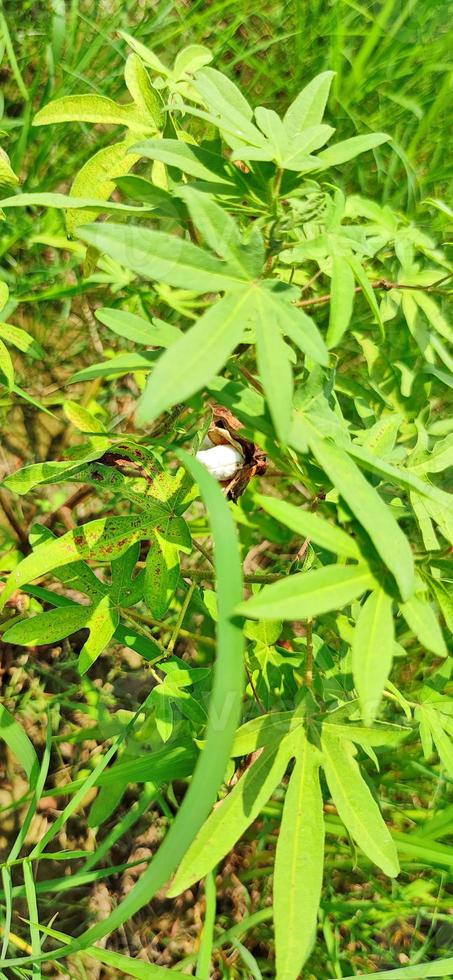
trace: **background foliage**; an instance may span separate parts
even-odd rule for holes
[[[4,591],[2,732],[5,749],[3,852],[4,976],[21,975],[30,953],[32,976],[160,976],[162,966],[222,977],[275,976],[280,977],[344,977],[394,968],[391,977],[450,976],[451,688],[446,642],[452,623],[447,480],[452,450],[447,398],[451,384],[448,314],[451,212],[448,208],[451,68],[445,4],[272,4],[267,8],[231,4],[63,5],[3,7],[3,145],[4,205],[0,341],[2,453],[1,571],[12,574]],[[321,72],[335,71],[325,120],[337,129],[332,143],[378,130],[392,136],[369,152],[301,181],[289,163],[274,116],[256,115],[266,147],[239,147],[243,170],[224,164],[212,123],[185,115],[184,131],[211,141],[202,157],[167,127],[166,160],[154,137],[161,113],[137,61],[129,61],[126,79],[138,111],[111,110],[130,133],[96,122],[58,122],[59,110],[42,110],[51,101],[82,92],[128,102],[123,73],[128,47],[125,30],[174,68],[167,87],[172,99],[191,101],[179,51],[190,43],[208,45],[215,66],[236,83],[250,102],[283,113],[305,84]],[[267,477],[251,484],[234,513],[192,455],[209,423],[209,397],[231,408],[271,459]],[[113,193],[117,202],[159,209],[139,220],[162,237],[147,239],[134,214],[112,213],[108,223],[78,231],[97,215],[85,200]],[[191,242],[183,275],[164,264],[182,228]],[[203,351],[198,338],[225,323],[239,301],[230,335]],[[161,347],[165,350],[141,404],[140,425],[133,412]],[[269,292],[251,303],[249,282],[263,272]],[[67,198],[10,196],[67,193],[77,173],[72,210]],[[325,865],[316,943],[313,949],[325,832]],[[230,90],[220,131],[229,147]],[[124,176],[140,154],[142,181]],[[57,965],[70,936],[74,941],[63,968]],[[329,365],[314,320],[333,352]],[[224,802],[202,827],[219,792]],[[291,283],[286,303],[275,281]],[[89,945],[109,931],[106,949]],[[168,893],[158,892],[179,865]],[[222,179],[237,189],[217,192]]]

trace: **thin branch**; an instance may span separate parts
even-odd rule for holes
[[[27,555],[30,550],[27,534],[11,508],[4,492],[0,490],[0,505],[20,544],[22,549]]]
[[[436,292],[443,293],[443,290],[438,290],[437,287],[444,282],[452,277],[453,273],[450,273],[429,286],[425,286],[418,284],[405,284],[391,281],[384,278],[369,283],[373,289],[380,290],[389,291],[393,289],[406,290],[412,290],[426,292]],[[315,298],[300,300],[295,304],[298,307],[307,307],[324,304],[330,302],[331,298],[331,292]],[[357,286],[353,292],[358,293],[364,292],[362,286]]]

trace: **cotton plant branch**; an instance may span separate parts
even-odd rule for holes
[[[422,291],[423,292],[444,294],[444,290],[438,289],[439,286],[453,276],[452,272],[433,283],[427,286],[419,284],[406,284],[392,281],[384,278],[374,281],[370,281],[370,286],[376,290],[380,290],[389,291],[393,289]],[[300,300],[295,305],[298,307],[308,307],[325,304],[331,302],[331,292],[321,296]],[[357,286],[354,291],[356,294],[363,292],[363,286]]]

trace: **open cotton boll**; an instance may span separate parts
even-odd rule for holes
[[[244,463],[244,459],[241,453],[237,449],[230,445],[219,445],[212,448],[198,451],[196,457],[208,470],[215,479],[221,482],[231,479]]]

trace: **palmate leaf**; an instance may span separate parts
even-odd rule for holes
[[[322,794],[319,779],[320,751],[310,743],[301,726],[295,751],[296,760],[286,793],[276,852],[273,893],[273,903],[276,949],[276,975],[279,980],[296,980],[314,944],[318,909],[321,895],[324,857],[324,823]]]
[[[150,535],[150,529],[154,527],[166,527],[169,516],[164,508],[155,503],[153,507],[154,515],[149,508],[145,515],[99,518],[73,531],[68,532],[60,538],[46,542],[37,547],[35,551],[24,559],[10,575],[0,598],[0,609],[6,603],[15,590],[37,578],[76,560],[94,556],[101,560],[110,560],[123,554],[135,541],[145,539]]]
[[[377,588],[370,594],[361,608],[354,631],[352,646],[352,668],[354,681],[359,697],[364,725],[370,725],[376,714],[381,698],[383,689],[391,670],[394,645],[394,628],[392,612],[392,600],[383,589]]]
[[[326,733],[322,737],[323,765],[330,791],[339,815],[352,837],[371,861],[378,865],[388,876],[393,877],[399,873],[399,865],[395,844],[380,813],[379,808],[361,774],[355,755],[355,750],[352,743]]]

